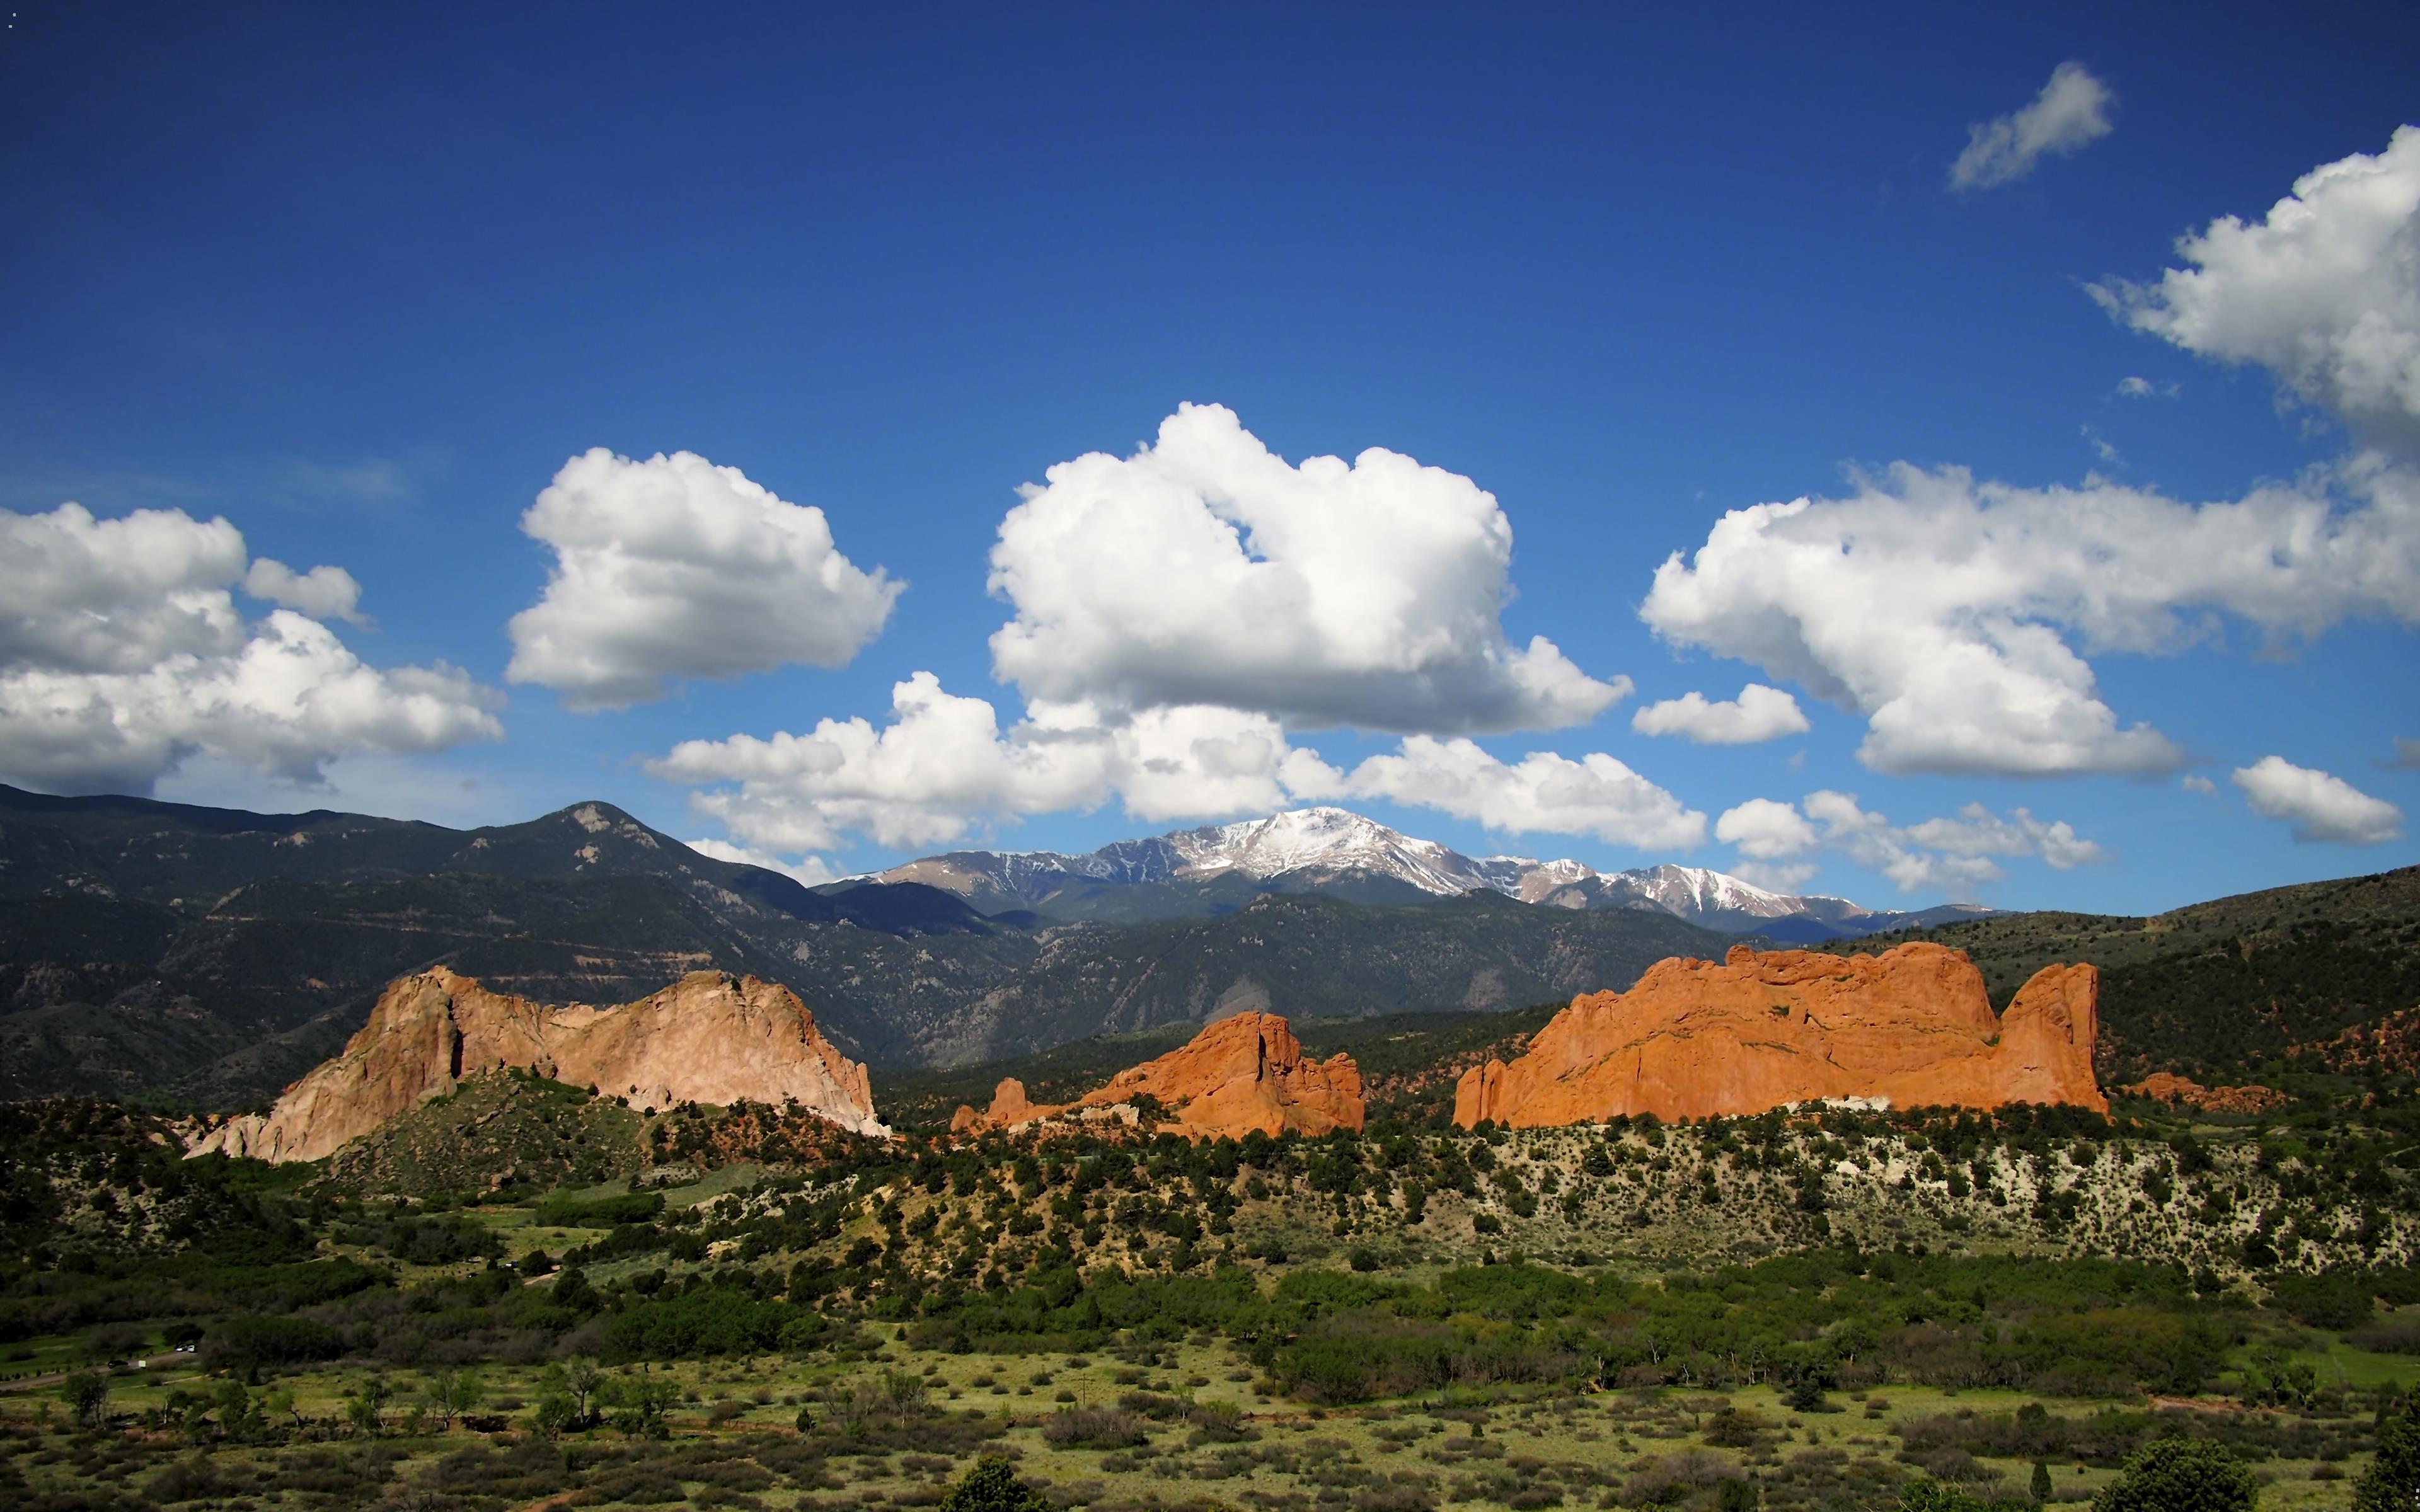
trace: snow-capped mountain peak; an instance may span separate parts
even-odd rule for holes
[[[1088,854],[958,852],[914,861],[880,873],[877,880],[923,882],[954,890],[990,912],[1031,905],[1064,918],[1100,917],[1103,898],[1143,899],[1170,888],[1219,887],[1222,878],[1281,890],[1342,890],[1366,899],[1369,881],[1393,882],[1433,896],[1450,897],[1483,888],[1529,903],[1573,908],[1635,908],[1659,911],[1717,929],[1801,940],[1870,932],[1921,917],[1871,912],[1843,898],[1777,893],[1716,871],[1670,863],[1607,874],[1577,860],[1503,856],[1475,858],[1341,808],[1321,806],[1112,843]],[[1159,901],[1165,911],[1187,912],[1205,893],[1190,889]],[[1984,911],[1953,909],[1928,911],[1947,917]]]
[[[1437,842],[1414,839],[1349,810],[1326,806],[1281,812],[1265,818],[1180,832],[1165,837],[1186,860],[1186,872],[1200,875],[1232,869],[1259,879],[1300,872],[1356,872],[1391,877],[1440,896],[1457,894],[1479,883],[1465,878],[1468,861]]]
[[[1665,864],[1622,874],[1637,890],[1668,911],[1683,914],[1722,912],[1745,914],[1762,918],[1781,918],[1798,912],[1801,900],[1770,891],[1727,874],[1709,870],[1672,864]]]

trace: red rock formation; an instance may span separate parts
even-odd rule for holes
[[[1362,1078],[1349,1056],[1340,1054],[1323,1062],[1306,1057],[1286,1019],[1251,1011],[1214,1023],[1179,1050],[1126,1071],[1071,1104],[1032,1104],[1016,1079],[1001,1081],[989,1111],[980,1114],[962,1104],[953,1121],[953,1132],[1010,1128],[1067,1113],[1102,1114],[1147,1095],[1167,1112],[1158,1129],[1198,1139],[1235,1136],[1256,1130],[1274,1136],[1288,1130],[1311,1134],[1364,1125]]]
[[[953,1119],[952,1133],[961,1133],[980,1125],[995,1128],[1008,1128],[1062,1111],[1063,1107],[1039,1106],[1032,1103],[1022,1082],[1015,1078],[1005,1078],[997,1084],[992,1103],[985,1112],[979,1114],[970,1105],[961,1104]]]
[[[205,1134],[192,1148],[279,1162],[318,1159],[427,1099],[445,1094],[463,1076],[505,1067],[525,1069],[651,1109],[686,1102],[722,1105],[743,1101],[781,1105],[792,1101],[835,1125],[866,1134],[889,1134],[875,1115],[867,1071],[832,1049],[798,996],[781,984],[715,972],[695,972],[647,998],[616,1007],[551,1006],[489,991],[477,981],[442,967],[391,982],[347,1049],[288,1088],[269,1115],[240,1118]]]
[[[1670,1119],[1756,1113],[1792,1103],[1851,1098],[1879,1099],[1893,1106],[1944,1104],[1986,1107],[2019,1102],[2073,1103],[2106,1112],[2090,1059],[2097,1032],[2097,972],[2089,965],[2045,967],[2021,989],[2005,1017],[1994,1018],[1980,974],[1961,951],[1916,942],[1877,957],[1732,949],[1724,964],[1672,958],[1652,967],[1629,992],[1582,995],[1536,1035],[1526,1054],[1509,1065],[1496,1060],[1465,1073],[1457,1087],[1455,1119],[1466,1128],[1484,1119],[1514,1126],[1559,1125],[1640,1112]]]
[[[2208,1088],[2181,1075],[2164,1072],[2153,1073],[2141,1082],[2119,1088],[2125,1093],[2210,1112],[2256,1115],[2291,1104],[2292,1099],[2283,1092],[2256,1084]]]

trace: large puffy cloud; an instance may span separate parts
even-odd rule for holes
[[[1397,753],[1366,758],[1336,790],[1346,795],[1382,798],[1404,805],[1431,809],[1479,823],[1497,832],[1580,835],[1643,849],[1684,849],[1704,840],[1707,818],[1607,753],[1590,753],[1575,761],[1551,752],[1532,751],[1516,763],[1505,763],[1467,739],[1405,738]]]
[[[2404,126],[2378,157],[2357,153],[2309,172],[2256,224],[2227,215],[2178,243],[2187,268],[2168,270],[2149,286],[2119,280],[2091,287],[2095,297],[2129,324],[2205,357],[2266,365],[2303,400],[2333,409],[2365,433],[2408,451],[2420,450],[2420,127]]]
[[[2296,765],[2272,754],[2232,773],[2232,781],[2244,792],[2249,806],[2263,816],[2290,822],[2297,841],[2368,844],[2400,839],[2403,833],[2403,814],[2396,805],[2364,793],[2327,772]]]
[[[2000,817],[1979,803],[1965,806],[1955,818],[1935,818],[1906,826],[1893,825],[1885,815],[1863,809],[1854,795],[1826,789],[1807,795],[1799,806],[1755,798],[1722,813],[1715,825],[1716,838],[1736,847],[1750,862],[1738,870],[1751,880],[1802,882],[1813,872],[1807,865],[1776,868],[1772,864],[1831,849],[1888,878],[1905,893],[1931,887],[1962,894],[2006,875],[1994,857],[2036,856],[2055,869],[2065,870],[2102,859],[2100,845],[2078,835],[2066,821],[2042,822],[2023,807]]]
[[[786,852],[829,849],[844,844],[843,832],[863,833],[886,847],[927,846],[955,840],[987,812],[1023,813],[1094,807],[1107,795],[1107,754],[1087,731],[1026,724],[1003,739],[994,707],[985,700],[948,694],[932,672],[920,671],[893,687],[892,720],[880,729],[863,717],[820,720],[811,733],[684,741],[646,769],[659,778],[714,789],[694,799],[700,810],[719,818],[739,841]]]
[[[2109,116],[2117,98],[2107,85],[2076,61],[2059,64],[2034,100],[2016,112],[1970,127],[1970,141],[1953,163],[1948,179],[1953,188],[1964,190],[1993,186],[2029,175],[2044,155],[2070,155],[2114,130]]]
[[[1793,805],[1757,797],[1723,812],[1715,824],[1715,839],[1735,847],[1742,856],[1760,861],[1801,856],[1816,848],[1821,833]]]
[[[892,849],[942,846],[1000,820],[1118,802],[1127,815],[1152,824],[1273,810],[1302,801],[1374,798],[1473,819],[1498,832],[1585,835],[1640,848],[1687,847],[1704,839],[1706,818],[1609,755],[1594,752],[1576,760],[1541,751],[1507,764],[1468,740],[1416,736],[1344,773],[1290,741],[1269,715],[1196,704],[1107,717],[1087,703],[1040,703],[1004,731],[990,702],[948,693],[929,671],[895,685],[891,720],[823,719],[810,733],[686,741],[646,766],[652,776],[693,786],[692,807],[721,823],[739,845],[784,855],[841,848],[860,834]]]
[[[1792,805],[1758,797],[1722,812],[1714,827],[1716,840],[1733,846],[1744,859],[1730,867],[1732,873],[1755,885],[1784,892],[1793,892],[1813,878],[1819,870],[1815,863],[1792,859],[1816,849],[1821,838],[1815,826]]]
[[[1752,744],[1808,731],[1809,725],[1795,700],[1785,691],[1751,682],[1734,701],[1710,701],[1697,691],[1639,708],[1633,716],[1632,730],[1649,735],[1679,735],[1700,744]]]
[[[1116,754],[1113,779],[1125,812],[1151,821],[1273,810],[1294,800],[1332,792],[1338,778],[1312,751],[1290,746],[1278,723],[1270,717],[1209,706],[1196,705],[1140,711],[1112,733]]]
[[[1543,636],[1517,649],[1508,643],[1498,617],[1509,594],[1512,528],[1495,498],[1467,478],[1373,447],[1352,461],[1318,455],[1293,467],[1270,452],[1224,407],[1185,405],[1130,458],[1094,454],[1054,466],[1001,523],[989,584],[1016,611],[991,641],[997,673],[1036,701],[1088,702],[1109,712],[1199,705],[1251,710],[1294,723],[1438,734],[1559,727],[1585,722],[1629,692],[1628,679],[1592,680]]]
[[[242,645],[244,623],[226,589],[245,576],[247,553],[240,532],[224,518],[197,521],[179,510],[140,510],[118,519],[101,520],[71,501],[37,516],[0,511],[0,668],[31,667],[64,672],[132,672],[147,669],[174,655],[225,655]]]
[[[822,510],[787,502],[733,469],[683,451],[636,461],[598,448],[568,460],[522,517],[523,531],[554,549],[557,559],[539,602],[509,622],[515,649],[507,678],[554,687],[575,710],[614,708],[659,698],[673,677],[732,677],[793,663],[843,666],[881,629],[904,584],[860,569],[838,550]]]
[[[1135,818],[1156,822],[1280,808],[1292,794],[1289,778],[1311,789],[1325,788],[1336,775],[1288,744],[1274,718],[1201,705],[1160,709],[1109,723],[1087,704],[1042,704],[1004,733],[988,701],[949,694],[931,672],[920,672],[894,687],[892,720],[880,729],[865,718],[824,719],[810,733],[685,741],[647,768],[653,776],[701,787],[692,803],[743,842],[786,853],[837,848],[857,833],[892,848],[924,847],[949,842],[997,818],[1096,807],[1115,796]]]
[[[2050,776],[2172,770],[2183,756],[2168,738],[2144,723],[2125,724],[2100,697],[2091,667],[2077,651],[2171,652],[2211,633],[2219,612],[2241,615],[2274,637],[2311,636],[2351,615],[2420,622],[2420,476],[2370,458],[2297,486],[2262,488],[2240,501],[2195,505],[2097,481],[2081,488],[2025,489],[1978,481],[1965,470],[1895,466],[1845,499],[1764,504],[1726,514],[1690,561],[1678,552],[1659,569],[1640,615],[1666,640],[1746,660],[1869,717],[1860,759],[1881,771]]]
[[[106,522],[73,503],[33,517],[0,510],[0,774],[48,790],[144,790],[192,756],[207,755],[279,779],[313,781],[326,763],[349,756],[430,753],[470,740],[500,738],[496,694],[446,666],[371,669],[318,619],[284,608],[248,625],[230,592],[238,583],[258,597],[311,602],[350,615],[359,587],[337,567],[298,573],[268,560],[250,562],[240,532],[225,519],[197,521],[178,511],[144,511]]]

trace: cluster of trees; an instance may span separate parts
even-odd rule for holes
[[[2118,1126],[2075,1109],[1762,1116],[1676,1131],[1647,1118],[1564,1134],[1562,1165],[1500,1130],[1444,1136],[1412,1131],[1204,1142],[1081,1134],[1047,1141],[836,1141],[819,1163],[700,1208],[667,1209],[659,1194],[531,1199],[533,1219],[597,1234],[562,1257],[504,1268],[491,1229],[468,1217],[400,1205],[354,1203],[248,1163],[177,1160],[139,1118],[100,1105],[6,1111],[36,1157],[8,1168],[20,1247],[0,1267],[0,1339],[128,1320],[208,1318],[209,1362],[246,1382],[311,1362],[364,1356],[398,1368],[536,1350],[631,1363],[742,1352],[858,1349],[860,1317],[910,1320],[920,1340],[958,1349],[1086,1348],[1122,1329],[1145,1339],[1220,1332],[1290,1389],[1317,1401],[1350,1401],[1471,1381],[1559,1380],[1700,1386],[1771,1383],[1814,1391],[1887,1381],[2021,1386],[2050,1393],[2202,1389],[2252,1314],[2214,1275],[2177,1266],[1824,1250],[1642,1281],[1515,1263],[1465,1268],[1420,1286],[1388,1280],[1372,1244],[1449,1192],[1514,1216],[1581,1201],[1588,1182],[1679,1182],[1710,1164],[1775,1176],[1820,1208],[1823,1168],[1887,1138],[1953,1179],[1982,1182],[2020,1163],[2080,1170],[2107,1159]],[[223,1207],[223,1221],[191,1247],[154,1243],[161,1218],[148,1207],[113,1249],[67,1265],[53,1228],[94,1182]],[[1295,1271],[1272,1288],[1235,1259],[1239,1204],[1278,1197],[1326,1220],[1355,1253],[1353,1272]],[[2281,1188],[2404,1183],[2369,1134],[2294,1126],[2262,1145],[2261,1167]],[[2276,1276],[2270,1305],[2309,1326],[2350,1329],[2385,1302],[2420,1301],[2420,1281],[2393,1267]],[[2180,1134],[2143,1168],[2221,1194],[2210,1151]],[[2280,1368],[2245,1386],[2265,1400],[2307,1401],[2318,1388]],[[368,1255],[330,1257],[321,1239]]]

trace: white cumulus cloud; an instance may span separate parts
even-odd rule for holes
[[[1915,844],[1961,856],[2037,856],[2055,870],[2065,870],[2100,861],[2103,854],[2098,843],[2080,837],[2066,821],[2041,822],[2022,806],[2001,818],[1979,803],[1964,806],[1956,818],[1935,818],[1908,826],[1904,835]]]
[[[1993,857],[2036,857],[2058,871],[2096,862],[2104,855],[2098,844],[2078,835],[2067,821],[2041,822],[2024,807],[1999,816],[1981,804],[1968,804],[1953,818],[1934,818],[1906,826],[1893,825],[1885,815],[1863,810],[1854,795],[1827,790],[1810,794],[1797,807],[1772,799],[1751,799],[1723,813],[1716,822],[1714,835],[1748,859],[1737,874],[1765,887],[1800,886],[1813,874],[1813,867],[1794,860],[1828,849],[1886,877],[1906,893],[1933,887],[1962,894],[2006,875]]]
[[[1110,733],[1115,750],[1113,781],[1125,812],[1151,821],[1275,810],[1294,800],[1332,793],[1338,778],[1313,752],[1290,746],[1277,721],[1266,716],[1204,705],[1140,710]]]
[[[720,818],[739,842],[789,852],[836,848],[846,831],[867,835],[887,847],[928,846],[955,839],[986,813],[1013,814],[1094,807],[1107,796],[1107,755],[1093,731],[1021,729],[1003,739],[993,705],[982,699],[949,695],[932,673],[921,671],[894,687],[892,721],[879,729],[864,718],[823,719],[809,733],[684,741],[646,768],[658,778],[714,788],[692,800],[702,812]]]
[[[2260,815],[2289,822],[2299,841],[2370,844],[2399,839],[2403,834],[2401,810],[2396,805],[2364,793],[2327,772],[2296,765],[2274,754],[2232,773],[2232,781],[2244,792],[2249,806]]]
[[[143,510],[104,521],[70,501],[41,515],[0,511],[0,666],[39,668],[60,672],[132,672],[154,666],[172,655],[225,655],[241,647],[245,625],[226,588],[245,576],[247,552],[241,533],[225,518],[198,521],[179,510]]]
[[[1698,691],[1639,708],[1633,716],[1632,730],[1652,736],[1678,735],[1701,744],[1752,744],[1808,731],[1809,725],[1794,698],[1786,691],[1753,683],[1745,685],[1735,701],[1713,702]]]
[[[1742,856],[1763,862],[1804,855],[1816,847],[1821,837],[1813,825],[1793,805],[1757,797],[1723,812],[1715,823],[1714,835],[1718,841],[1734,846]]]
[[[2301,400],[2331,409],[2369,437],[2410,451],[2420,450],[2420,126],[2397,129],[2385,151],[2376,157],[2356,153],[2308,172],[2257,224],[2226,215],[2177,244],[2187,268],[2170,268],[2150,285],[2118,280],[2090,287],[2096,298],[2125,322],[2208,358],[2265,365]]]
[[[556,559],[540,601],[509,621],[515,650],[506,677],[556,688],[575,710],[619,708],[661,697],[674,677],[729,677],[789,664],[841,667],[880,631],[904,583],[859,568],[838,550],[822,509],[787,502],[733,469],[683,451],[636,461],[598,447],[567,461],[521,518],[523,532],[552,548]]]
[[[820,856],[807,856],[794,861],[723,841],[708,838],[683,841],[689,848],[710,858],[758,867],[786,875],[807,887],[816,887],[838,879],[839,874]]]
[[[243,590],[249,596],[300,611],[316,619],[339,619],[358,625],[366,623],[357,610],[362,588],[347,570],[334,565],[318,565],[302,574],[273,559],[260,558],[253,560],[242,580]]]
[[[2356,459],[2330,474],[2199,507],[2095,479],[2085,486],[2029,489],[1976,480],[1967,471],[1895,465],[1845,499],[1763,504],[1726,514],[1690,561],[1678,552],[1658,570],[1640,615],[1665,640],[1742,659],[1868,717],[1860,759],[1879,771],[2050,776],[2172,770],[2183,762],[2178,747],[2148,723],[2126,723],[2102,698],[2084,652],[2170,653],[2215,633],[2225,613],[2242,617],[2274,639],[2307,637],[2357,615],[2420,624],[2420,476],[2370,459]]]
[[[1702,842],[1707,818],[1610,755],[1598,752],[1575,760],[1551,752],[1532,751],[1515,763],[1505,763],[1468,739],[1405,738],[1397,753],[1368,757],[1345,779],[1342,793],[1442,811],[1510,834],[1539,832],[1587,836],[1640,849],[1681,849]]]
[[[838,848],[859,834],[892,848],[930,847],[954,841],[990,822],[1052,811],[1093,809],[1115,797],[1129,815],[1152,822],[1275,810],[1295,796],[1329,790],[1341,778],[1309,752],[1291,748],[1273,717],[1202,705],[1148,710],[1110,722],[1086,704],[1040,704],[1004,732],[989,701],[947,693],[933,673],[921,671],[894,687],[892,719],[881,728],[863,718],[821,720],[811,733],[685,741],[645,768],[654,776],[697,787],[691,803],[742,843],[788,854]]]
[[[1499,617],[1510,592],[1512,527],[1495,498],[1467,478],[1373,447],[1353,460],[1315,455],[1294,467],[1271,453],[1224,407],[1187,404],[1161,424],[1156,440],[1125,458],[1095,453],[1053,466],[1001,523],[989,583],[1016,613],[990,640],[997,673],[1036,702],[1088,702],[1107,713],[1197,704],[1258,712],[1295,724],[1446,734],[1583,724],[1630,691],[1627,678],[1590,679],[1543,636],[1520,649],[1508,643]]]
[[[282,780],[316,782],[325,763],[354,756],[423,754],[502,734],[499,696],[446,665],[378,670],[363,662],[319,619],[285,608],[249,624],[234,603],[233,588],[352,614],[360,591],[341,568],[256,573],[239,531],[223,518],[198,522],[179,511],[148,510],[104,521],[71,502],[39,516],[0,511],[0,778],[54,791],[143,791],[193,757],[209,757]]]
[[[2070,155],[2112,131],[2110,113],[2117,101],[2114,91],[2079,63],[2071,61],[2058,65],[2033,101],[2015,112],[1971,127],[1969,142],[1951,166],[1949,183],[1962,191],[1999,185],[2029,175],[2044,155]]]
[[[1109,716],[1088,703],[1038,703],[1006,731],[987,700],[949,694],[928,671],[895,686],[891,722],[824,719],[810,733],[686,741],[645,767],[654,777],[692,786],[691,805],[754,854],[831,851],[862,835],[888,848],[938,847],[1001,820],[1116,803],[1131,817],[1152,823],[1269,812],[1295,803],[1347,798],[1381,799],[1474,820],[1497,832],[1584,835],[1649,850],[1688,847],[1704,840],[1705,817],[1609,755],[1594,752],[1575,760],[1540,751],[1506,764],[1466,738],[1406,737],[1394,752],[1370,757],[1347,773],[1289,741],[1278,720],[1264,714],[1203,705],[1164,707]]]
[[[2195,774],[2187,774],[2180,779],[2184,791],[2205,797],[2215,797],[2219,790],[2211,779]]]

